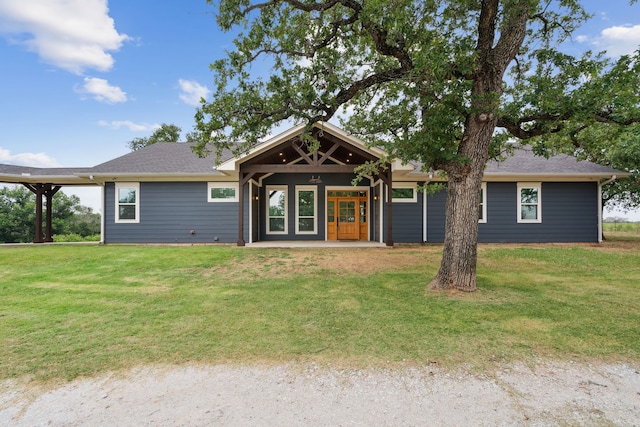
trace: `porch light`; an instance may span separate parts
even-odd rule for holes
[[[320,175],[316,176],[318,177],[312,175],[308,182],[310,183],[317,184],[322,183],[322,181]]]

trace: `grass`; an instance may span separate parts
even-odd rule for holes
[[[352,249],[262,249],[209,246],[44,245],[0,247],[0,378],[26,377],[35,380],[69,379],[146,364],[311,362],[351,366],[396,366],[435,363],[445,366],[469,365],[474,366],[542,357],[581,360],[640,361],[640,240],[611,239],[601,245],[484,245],[479,248],[478,291],[471,294],[424,291],[440,262],[441,246]]]

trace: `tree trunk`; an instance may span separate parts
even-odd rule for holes
[[[430,289],[437,290],[456,289],[467,292],[476,291],[476,271],[480,194],[484,169],[488,158],[488,149],[495,126],[495,122],[493,118],[487,120],[485,114],[469,119],[466,128],[465,137],[460,150],[470,161],[465,164],[450,165],[447,171],[448,175],[448,191],[446,207],[446,214],[445,237],[443,255],[439,271],[429,286]]]
[[[500,0],[483,0],[478,23],[478,34],[476,70],[474,74],[471,92],[471,108],[466,118],[463,137],[457,151],[458,159],[444,164],[443,168],[448,176],[448,194],[446,212],[445,238],[442,262],[438,273],[429,286],[430,289],[456,289],[470,292],[476,290],[476,277],[479,207],[479,197],[484,169],[489,156],[489,148],[497,122],[495,115],[498,109],[502,88],[503,75],[509,64],[515,57],[523,42],[526,34],[526,25],[532,6],[531,2],[514,2],[513,6],[503,12],[508,16],[503,17],[499,41],[495,40],[497,34],[496,29]]]
[[[464,291],[476,291],[476,283],[477,246],[478,230],[478,211],[480,186],[470,174],[460,180],[449,180],[446,213],[446,228],[443,255],[439,272],[430,284],[430,289],[456,289]]]

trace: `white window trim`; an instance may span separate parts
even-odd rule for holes
[[[487,184],[486,182],[482,182],[481,186],[483,198],[482,201],[482,219],[479,219],[479,223],[487,223]]]
[[[295,186],[295,211],[296,221],[295,225],[296,229],[296,234],[304,234],[308,235],[313,234],[317,234],[317,222],[318,218],[317,211],[318,202],[317,197],[317,186]],[[299,228],[299,191],[312,191],[314,199],[313,227],[313,231],[300,231]]]
[[[265,193],[266,203],[265,201],[266,213],[266,222],[265,226],[266,230],[266,234],[271,235],[283,235],[288,234],[288,201],[289,197],[288,192],[288,185],[274,185],[272,186],[266,186]],[[270,223],[270,212],[269,193],[272,191],[284,191],[285,195],[284,212],[284,231],[272,231],[269,229]]]
[[[238,202],[239,186],[237,182],[208,182],[207,191],[207,196],[208,202],[215,202],[219,203],[232,202]],[[211,197],[211,190],[215,188],[233,188],[235,191],[235,197],[226,199],[216,198]]]
[[[140,182],[116,182],[115,185],[114,197],[115,213],[115,223],[140,223]],[[135,212],[135,219],[120,219],[119,217],[120,213],[119,210],[120,205],[119,200],[119,190],[123,188],[134,188],[136,193]]]
[[[393,183],[392,189],[404,189],[409,188],[413,190],[413,196],[411,199],[399,198],[392,198],[393,203],[417,203],[417,182],[412,183]],[[388,201],[388,196],[387,199]]]
[[[541,182],[517,182],[517,223],[542,223],[542,186]],[[521,190],[529,188],[537,189],[538,198],[537,207],[537,212],[536,219],[522,219],[522,201]]]

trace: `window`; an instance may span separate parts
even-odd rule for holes
[[[288,230],[287,225],[287,186],[267,186],[266,193],[268,195],[267,212],[267,234],[287,234]]]
[[[208,202],[238,202],[238,183],[231,183],[210,182],[208,185]]]
[[[115,223],[139,223],[139,183],[115,183]]]
[[[313,186],[296,186],[296,234],[316,234],[317,224],[317,205],[316,201],[317,187]]]
[[[394,184],[392,188],[392,198],[393,202],[408,203],[413,202],[417,202],[416,183],[400,183],[398,184]]]
[[[542,222],[541,215],[541,183],[518,183],[518,222],[525,223],[538,223]]]
[[[487,193],[487,183],[483,181],[480,192],[479,216],[479,223],[486,223],[487,221],[487,205],[486,201]]]

